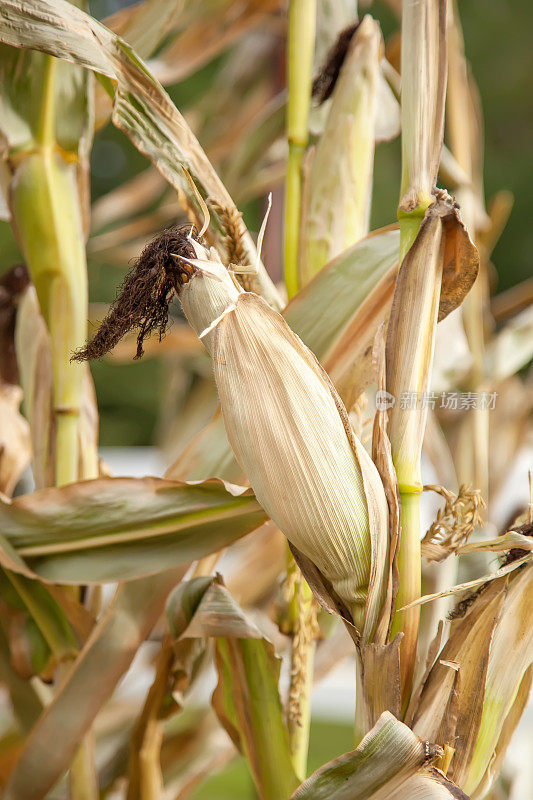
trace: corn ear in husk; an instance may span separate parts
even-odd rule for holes
[[[370,641],[380,613],[385,590],[388,559],[387,506],[384,491],[375,466],[352,431],[345,410],[324,370],[283,319],[256,295],[240,291],[215,254],[195,243],[197,259],[191,260],[197,271],[180,290],[180,299],[188,319],[213,355],[215,374],[228,439],[262,506],[296,548],[314,563],[349,610],[364,640]]]
[[[382,40],[379,24],[367,14],[355,33],[333,94],[331,105],[323,134],[314,154],[310,174],[302,256],[300,267],[304,284],[330,260],[354,244],[368,233],[374,154],[375,128],[380,70],[380,52]]]

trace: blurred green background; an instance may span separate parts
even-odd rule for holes
[[[498,278],[497,290],[502,291],[532,275],[533,229],[530,215],[532,211],[533,155],[530,139],[533,132],[533,107],[530,76],[533,72],[533,50],[530,31],[533,23],[533,6],[525,0],[508,3],[503,0],[486,0],[481,4],[472,0],[463,0],[459,4],[464,28],[466,49],[482,98],[486,129],[485,178],[487,200],[499,189],[509,189],[516,199],[512,214],[493,256]],[[92,365],[100,411],[100,441],[103,446],[154,444],[165,366],[161,359],[146,359],[122,365],[105,362]],[[95,136],[92,158],[92,198],[97,199],[149,165],[123,135],[109,124]],[[377,148],[372,227],[378,227],[394,220],[400,177],[399,140]],[[124,274],[115,266],[89,262],[91,301],[110,302]],[[217,60],[169,91],[180,110],[186,112],[192,100],[209,85],[221,60]],[[8,223],[0,222],[0,271],[21,259]],[[385,38],[396,29],[396,22],[385,2],[360,4],[361,12],[368,7],[381,22]],[[100,18],[129,3],[118,0],[95,0],[90,4],[92,13]],[[245,218],[252,230],[257,230],[260,203],[243,209]]]

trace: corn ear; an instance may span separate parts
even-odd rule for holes
[[[380,69],[379,63],[382,40],[379,24],[366,14],[355,34],[335,88],[324,132],[316,149],[311,166],[302,256],[300,267],[303,285],[330,260],[354,244],[368,233],[374,155],[375,127]]]
[[[256,295],[239,291],[215,254],[196,244],[198,272],[180,289],[180,299],[188,319],[213,355],[215,374],[228,439],[262,506],[294,546],[313,562],[351,612],[356,626],[367,642],[372,637],[381,609],[386,584],[388,555],[387,506],[384,492],[376,467],[352,431],[345,410],[324,370],[283,319]]]

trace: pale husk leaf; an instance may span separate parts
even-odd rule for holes
[[[399,790],[393,793],[389,796],[388,800],[470,800],[464,792],[444,775],[441,771],[433,767],[429,767],[408,779]]]

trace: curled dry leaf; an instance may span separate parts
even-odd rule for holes
[[[521,568],[483,587],[460,604],[454,616],[448,640],[437,657],[424,682],[412,723],[413,730],[455,750],[448,772],[449,777],[473,796],[482,796],[497,776],[496,762],[501,768],[502,754],[518,721],[529,685],[533,660],[533,631],[529,611],[533,597],[533,564],[521,561]]]
[[[415,410],[402,408],[399,400],[403,392],[416,392],[422,394],[429,390],[429,378],[434,346],[434,328],[428,324],[443,318],[461,303],[474,282],[479,264],[478,254],[459,218],[457,211],[447,193],[439,191],[426,212],[419,231],[400,268],[395,291],[387,337],[387,389],[397,399],[391,411],[391,439],[396,467],[401,463],[400,485],[405,478],[407,484],[419,470],[419,455],[421,451],[427,408]],[[420,329],[422,314],[427,323],[424,328],[427,332],[425,336],[409,337],[409,331]],[[433,278],[427,281],[430,264]],[[435,300],[440,296],[438,307]]]
[[[395,608],[398,583],[397,557],[400,541],[400,502],[398,482],[392,459],[391,446],[387,431],[388,421],[388,414],[384,407],[376,409],[374,420],[372,442],[372,457],[380,475],[384,488],[389,510],[389,573],[387,591],[376,641],[384,645],[388,638]],[[383,324],[376,334],[373,350],[373,358],[377,381],[378,392],[386,393],[385,329]]]
[[[397,795],[393,794],[402,787],[406,780],[416,774],[423,765],[435,759],[441,751],[438,747],[420,739],[405,725],[388,712],[384,712],[375,725],[365,736],[356,750],[345,754],[323,766],[314,773],[291,795],[291,800],[350,800],[356,796],[359,800],[380,800]]]

